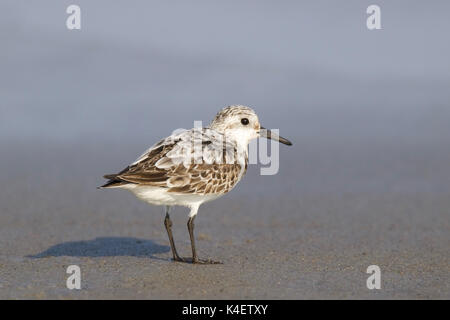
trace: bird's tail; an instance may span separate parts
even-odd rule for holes
[[[128,183],[118,178],[117,179],[118,174],[108,174],[103,176],[105,179],[109,179],[109,181],[103,185],[98,187],[97,188],[97,189],[112,188],[116,188],[124,185]]]

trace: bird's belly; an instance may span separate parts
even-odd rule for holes
[[[164,188],[155,187],[151,186],[144,186],[130,185],[124,188],[132,192],[136,197],[145,202],[155,205],[174,205],[190,207],[194,205],[214,200],[223,195],[224,194],[211,194],[207,195],[191,194],[186,194],[169,192]]]

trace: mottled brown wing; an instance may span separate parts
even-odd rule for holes
[[[192,145],[192,140],[195,136],[195,131],[186,131],[161,141],[146,152],[134,163],[117,174],[105,176],[111,180],[103,187],[112,187],[130,183],[167,188],[168,192],[194,194],[225,193],[232,189],[239,180],[243,173],[240,164],[227,162],[226,159],[236,159],[236,149],[235,144],[217,139],[218,133],[208,129],[203,129],[202,140],[200,145],[203,149],[202,155],[207,160],[197,164]],[[245,163],[244,173],[248,167]]]
[[[170,176],[168,183],[170,186],[168,192],[194,194],[219,194],[226,193],[232,189],[238,182],[241,176],[241,165],[237,164],[194,164],[187,168],[182,165],[173,172],[167,174]]]
[[[175,144],[176,143],[168,145],[162,145],[151,150],[149,152],[147,156],[139,162],[136,163],[128,167],[118,174],[115,178],[130,183],[150,185],[163,187],[167,186],[166,182],[169,177],[167,176],[168,170],[159,168],[155,166],[156,162],[162,158],[172,149]]]

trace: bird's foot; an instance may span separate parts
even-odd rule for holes
[[[211,258],[205,259],[201,259],[197,258],[192,260],[192,263],[197,264],[223,264],[223,262],[210,259]]]
[[[175,262],[183,262],[188,263],[191,261],[187,258],[183,258],[179,256],[174,256],[172,260]]]
[[[173,261],[178,262],[190,263],[195,264],[223,264],[223,262],[210,259],[204,259],[194,258],[196,259],[188,258],[183,258],[178,256],[173,258]]]

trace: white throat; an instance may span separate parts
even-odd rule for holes
[[[248,146],[251,140],[257,137],[255,133],[249,130],[235,129],[233,130],[227,130],[225,133],[226,139],[229,139],[235,142],[238,148],[238,149],[247,151],[248,150]]]

